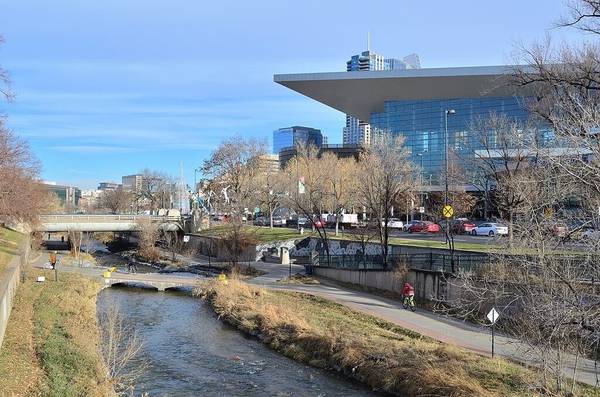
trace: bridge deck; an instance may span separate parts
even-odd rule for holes
[[[111,276],[104,279],[106,285],[120,284],[127,283],[132,283],[150,286],[156,288],[160,291],[163,291],[169,288],[188,287],[196,287],[202,281],[206,279],[202,277],[191,275],[187,276],[177,275],[166,273],[137,273],[133,274],[129,273],[120,273],[116,272],[111,274]]]

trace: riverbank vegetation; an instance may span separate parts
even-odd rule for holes
[[[96,321],[96,297],[101,287],[99,283],[77,275],[60,273],[58,282],[54,282],[51,271],[34,270],[28,273],[25,282],[21,284],[17,293],[6,334],[0,354],[0,394],[12,396],[40,395],[47,396],[111,396],[113,391],[99,352],[99,334]],[[34,280],[40,275],[46,276],[46,282],[38,283]]]
[[[526,396],[545,393],[537,384],[537,373],[518,364],[502,359],[493,359],[436,341],[377,318],[354,311],[336,303],[306,294],[268,290],[251,286],[234,279],[226,284],[214,281],[200,288],[197,293],[208,300],[216,312],[222,319],[248,334],[256,336],[272,348],[293,359],[320,368],[334,370],[363,383],[374,389],[397,395],[492,396],[505,396],[509,395]],[[581,389],[579,395],[596,395],[592,389]]]

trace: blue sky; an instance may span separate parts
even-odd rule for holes
[[[101,181],[120,181],[121,176],[149,168],[177,175],[182,160],[187,181],[193,181],[193,170],[223,138],[236,135],[259,137],[270,143],[273,129],[294,125],[305,125],[322,129],[332,143],[339,142],[345,115],[271,82],[274,73],[342,71],[349,56],[365,49],[367,32],[371,32],[372,49],[388,57],[401,57],[413,52],[419,53],[423,67],[445,67],[510,63],[517,45],[543,39],[550,32],[556,42],[582,40],[578,32],[551,28],[564,10],[562,0],[505,0],[501,1],[461,0],[300,1],[108,0],[99,1],[77,0],[0,0],[0,33],[7,42],[0,50],[0,65],[9,70],[17,98],[13,103],[0,105],[12,129],[27,139],[43,164],[43,179],[93,188]]]

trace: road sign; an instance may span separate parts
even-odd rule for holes
[[[304,176],[302,176],[299,178],[298,185],[298,194],[304,194],[305,192],[305,180]]]
[[[499,313],[497,312],[495,308],[492,308],[487,315],[487,317],[491,324],[495,324],[499,317]]]
[[[499,317],[499,314],[493,306],[492,308],[487,315],[487,317],[491,324],[491,354],[493,358],[494,356],[494,334],[495,324]]]
[[[183,240],[184,243],[186,243],[190,241],[190,236],[188,235],[184,235]]]
[[[425,207],[419,207],[419,213],[423,214],[424,212],[425,214]]]
[[[445,218],[450,218],[454,215],[454,211],[451,205],[446,205],[443,207],[442,214]]]

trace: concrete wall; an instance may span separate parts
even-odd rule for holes
[[[1,348],[11,311],[12,307],[13,299],[16,293],[20,279],[21,263],[21,256],[15,256],[4,271],[0,275],[0,348]]]
[[[230,258],[220,239],[212,237],[190,235],[190,239],[184,248],[192,248],[198,253],[215,258],[216,261],[221,262],[227,262]],[[239,262],[255,261],[257,254],[257,245],[252,245],[243,252],[238,259]]]
[[[422,299],[431,300],[443,297],[447,297],[451,292],[451,284],[447,283],[447,279],[439,273],[422,271],[411,270],[405,273],[392,271],[364,270],[353,270],[337,269],[321,267],[314,267],[313,271],[315,275],[328,278],[333,280],[396,293],[401,295],[404,282],[409,282],[415,287],[415,296]]]

